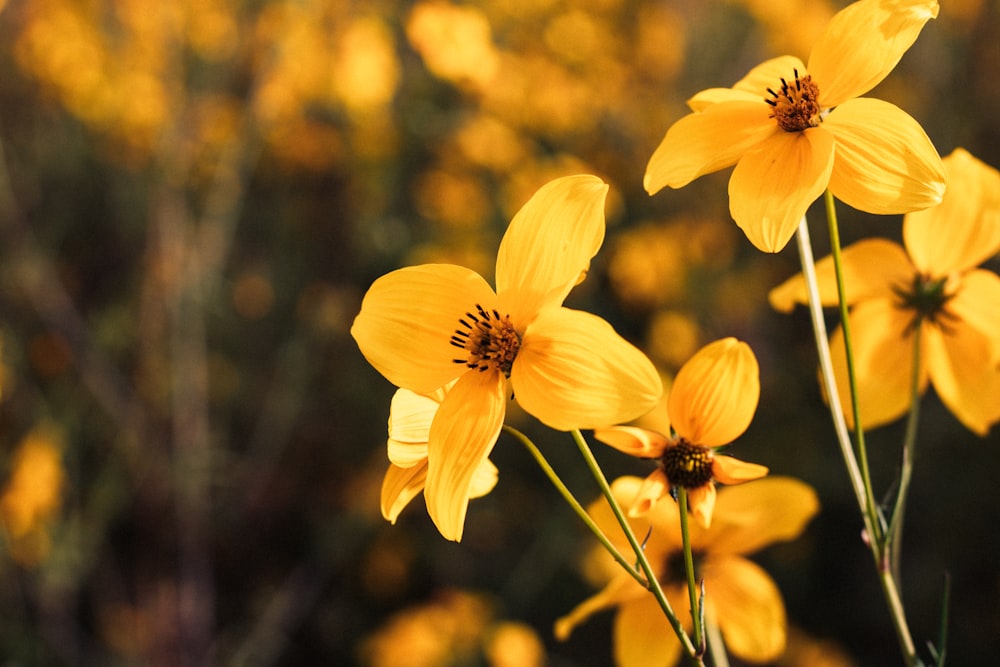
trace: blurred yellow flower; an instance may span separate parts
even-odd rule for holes
[[[811,203],[826,189],[852,207],[875,214],[905,213],[938,204],[944,190],[944,173],[939,156],[918,122],[897,107],[881,100],[860,97],[884,79],[915,40],[926,21],[938,15],[936,0],[859,0],[837,13],[813,48],[807,66],[795,56],[768,59],[729,89],[707,89],[688,101],[693,112],[672,125],[650,159],[643,184],[651,195],[666,187],[681,188],[700,176],[736,164],[729,182],[730,213],[755,247],[773,253],[784,247]]]
[[[659,466],[640,486],[635,497],[628,499],[630,516],[636,517],[650,512],[659,500],[674,487],[683,487],[689,491],[690,511],[704,528],[710,527],[717,494],[715,483],[736,484],[765,476],[768,471],[766,467],[719,454],[715,450],[727,445],[744,432],[749,425],[757,406],[760,390],[758,364],[750,346],[733,338],[727,338],[711,343],[700,350],[678,371],[667,402],[667,422],[658,432],[628,425],[596,429],[594,435],[600,441],[633,456],[658,460]]]
[[[592,314],[561,307],[562,301],[585,273],[604,238],[604,203],[608,186],[595,176],[581,175],[555,179],[538,190],[513,219],[500,245],[496,268],[496,291],[475,271],[450,264],[428,264],[396,270],[376,280],[365,295],[351,332],[365,358],[394,385],[425,395],[455,381],[441,403],[429,429],[424,494],[429,514],[446,539],[461,540],[472,478],[491,451],[505,418],[508,377],[520,406],[547,425],[558,430],[599,427],[636,418],[654,406],[662,386],[654,366],[643,353],[619,336],[606,321]]]
[[[940,206],[906,215],[903,224],[903,247],[884,239],[864,239],[845,249],[842,256],[846,297],[849,306],[862,422],[865,427],[875,427],[896,420],[910,408],[915,332],[920,329],[919,389],[922,394],[930,381],[943,402],[968,429],[983,436],[1000,416],[1000,276],[976,266],[1000,251],[1000,173],[959,148],[945,159],[949,185]],[[777,310],[787,312],[797,303],[807,303],[806,283],[800,273],[771,291],[770,301]],[[816,263],[821,300],[824,305],[838,304],[832,256]],[[849,396],[843,335],[840,329],[830,339],[839,395]],[[844,412],[853,428],[849,403]]]
[[[10,477],[0,496],[0,528],[4,529],[10,541],[13,558],[26,565],[35,565],[46,557],[50,548],[49,523],[59,508],[65,480],[61,452],[62,447],[61,438],[52,426],[41,426],[30,432],[22,441],[13,458]]]
[[[820,508],[813,488],[793,478],[771,477],[750,485],[723,489],[719,492],[715,520],[710,529],[692,525],[691,538],[698,578],[704,580],[707,620],[718,625],[729,650],[736,657],[754,662],[769,662],[781,654],[786,644],[786,618],[781,594],[767,572],[743,557],[773,543],[796,538]],[[596,584],[607,583],[603,589],[556,622],[555,635],[564,641],[575,627],[600,610],[618,607],[613,626],[614,657],[618,667],[642,667],[673,664],[681,656],[681,645],[653,596],[627,573],[600,546],[591,553],[586,574]],[[636,535],[649,535],[644,549],[673,608],[684,609],[688,604],[680,527],[677,511],[661,504],[642,517],[629,520]],[[593,518],[619,549],[626,553],[629,547],[607,502],[603,498],[587,508]],[[621,477],[611,485],[615,498],[626,505],[644,483],[638,477]],[[681,620],[690,631],[691,622],[689,617]]]

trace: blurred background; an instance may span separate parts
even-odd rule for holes
[[[899,665],[898,651],[817,383],[810,329],[804,309],[786,317],[768,309],[766,292],[798,269],[794,244],[774,257],[755,251],[728,217],[727,170],[650,198],[641,187],[647,159],[690,95],[706,87],[729,86],[762,59],[787,53],[803,57],[841,0],[485,0],[477,2],[370,0],[0,0],[0,665],[352,665],[387,667],[608,665],[611,613],[598,615],[563,644],[552,639],[552,623],[592,592],[578,566],[591,541],[520,444],[503,435],[493,455],[501,480],[491,495],[472,503],[462,544],[441,539],[418,497],[392,527],[378,513],[391,386],[364,361],[348,333],[363,294],[374,278],[400,266],[431,261],[459,263],[492,277],[496,247],[510,217],[541,184],[558,175],[593,172],[610,183],[607,239],[588,277],[567,303],[601,314],[650,355],[668,377],[704,343],[731,334],[749,342],[760,359],[763,388],[757,417],[732,453],[816,486],[823,509],[800,539],[754,555],[781,586],[789,615],[791,645],[778,665]],[[925,399],[903,557],[903,592],[917,643],[937,638],[945,576],[952,580],[948,664],[987,664],[1000,648],[1000,540],[997,530],[1000,431],[981,439],[963,429],[930,391]],[[995,0],[947,0],[894,72],[872,95],[896,103],[918,119],[944,156],[960,145],[993,166],[1000,165],[1000,7]],[[531,435],[584,503],[598,495],[569,439],[515,413],[513,423]],[[877,493],[891,490],[903,433],[899,423],[868,434]],[[841,206],[843,237],[900,236],[900,219],[865,216]],[[648,464],[595,445],[608,475],[649,473]],[[825,224],[819,206],[812,213],[816,256],[826,255]]]

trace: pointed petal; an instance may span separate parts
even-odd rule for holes
[[[627,454],[641,458],[657,458],[661,456],[669,441],[666,437],[659,433],[641,428],[626,426],[616,426],[614,427],[594,429],[594,437],[598,440]]]
[[[779,130],[753,149],[745,153],[736,166],[729,182],[730,211],[733,218],[754,245],[764,252],[778,252],[787,244],[809,206],[826,189],[834,163],[834,137],[820,127],[800,132],[787,132]]]
[[[1000,251],[1000,172],[977,159],[962,149],[957,149],[943,160],[947,173],[948,187],[939,206],[906,214],[903,225],[904,243],[915,265],[923,272],[936,277],[943,277],[958,271],[964,271],[977,266]]]
[[[647,596],[621,605],[615,617],[613,627],[613,640],[615,664],[618,667],[646,667],[675,664],[681,653],[681,644],[652,595]],[[690,628],[690,615],[682,613],[689,605],[677,586],[666,586],[664,591],[669,601],[682,620],[686,627]]]
[[[734,338],[726,338],[707,345],[697,352],[679,371],[670,392],[668,410],[676,432],[691,443],[707,447],[716,447],[727,444],[744,432],[752,420],[760,395],[759,370],[756,358],[748,345]]]
[[[512,368],[511,379],[516,399],[527,412],[555,430],[592,429],[630,421],[649,411],[657,402],[662,392],[661,380],[652,363],[643,353],[624,339],[604,320],[592,314],[560,307],[544,309],[525,331],[521,346]]]
[[[780,131],[773,119],[768,118],[769,108],[762,98],[758,101],[731,101],[711,105],[700,112],[686,115],[672,125],[649,160],[644,179],[644,188],[651,195],[665,187],[678,188],[683,187],[698,177],[734,165],[744,153],[768,137]]]
[[[828,116],[822,127],[836,136],[836,157],[829,183],[830,192],[843,202],[862,211],[881,215],[905,213],[939,204],[944,193],[946,180],[944,167],[936,150],[920,125],[910,116],[894,105],[877,99],[861,98],[844,103]]]
[[[770,470],[765,466],[740,460],[727,455],[715,454],[713,462],[713,477],[718,483],[733,485],[765,477]]]
[[[993,422],[1000,417],[1000,370],[995,363],[984,363],[991,353],[990,340],[978,331],[958,325],[945,332],[936,327],[927,326],[924,330],[926,338],[926,357],[929,374],[937,394],[952,413],[968,428],[979,436],[986,436]]]
[[[504,378],[499,372],[488,371],[465,373],[446,396],[432,425],[428,445],[428,472],[425,490],[425,496],[428,512],[441,533],[446,539],[460,541],[463,533],[465,516],[471,492],[473,478],[495,444],[504,420],[506,403]]]
[[[786,641],[786,615],[781,594],[771,577],[759,566],[739,556],[717,556],[713,554],[704,559],[703,571],[705,580],[707,606],[714,614],[727,648],[734,656],[757,663],[769,662],[783,654]]]
[[[717,491],[714,483],[710,482],[709,483],[688,491],[689,501],[689,510],[691,514],[700,526],[705,529],[710,528],[717,497]]]
[[[779,476],[769,476],[749,484],[722,488],[717,494],[713,525],[709,531],[703,531],[691,536],[693,540],[697,537],[695,547],[716,554],[751,554],[770,544],[796,538],[819,509],[818,495],[810,486],[794,478]]]
[[[605,230],[604,209],[608,186],[596,176],[576,175],[553,180],[540,188],[513,218],[499,248],[496,273],[497,291],[503,309],[510,314],[518,331],[523,331],[534,314],[544,306],[561,304],[603,242]]]
[[[384,518],[394,524],[402,510],[423,490],[426,478],[427,468],[426,458],[422,464],[404,467],[391,464],[384,477],[381,489],[380,505],[382,514]]]
[[[916,272],[902,247],[895,243],[885,239],[872,238],[859,241],[844,249],[841,254],[846,300],[849,306],[866,299],[892,296],[893,288],[910,286]],[[773,289],[769,295],[770,305],[780,312],[790,312],[796,303],[807,304],[808,300],[805,280],[801,272]],[[834,264],[832,256],[828,256],[815,263],[815,271],[821,304],[825,306],[835,306],[839,303]]]
[[[662,468],[658,468],[645,479],[633,498],[629,503],[623,504],[628,516],[632,518],[643,517],[653,509],[661,498],[669,493],[670,483]]]
[[[465,365],[454,363],[456,348],[450,344],[450,338],[462,317],[478,303],[491,308],[496,298],[488,284],[475,271],[453,265],[422,265],[393,271],[376,280],[365,295],[360,311],[353,324],[351,333],[368,362],[394,385],[427,394],[443,386],[466,370]]]
[[[813,47],[808,64],[808,70],[820,87],[820,102],[824,108],[835,107],[872,89],[889,74],[916,39],[925,23],[938,15],[937,0],[862,0],[849,5],[834,16],[823,34]]]
[[[649,594],[639,586],[637,582],[628,575],[623,572],[614,578],[600,591],[575,607],[570,613],[557,620],[554,627],[554,634],[557,640],[564,641],[568,639],[574,629],[596,613],[616,606],[623,603],[641,599]]]
[[[990,271],[977,269],[962,275],[960,286],[953,298],[947,302],[946,311],[959,319],[964,326],[974,329],[987,338],[990,343],[990,350],[986,358],[995,363],[1000,362],[1000,310],[997,306],[1000,302],[1000,276]]]

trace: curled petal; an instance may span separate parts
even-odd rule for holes
[[[945,170],[937,151],[917,121],[896,106],[882,100],[860,98],[846,102],[829,115],[822,127],[836,136],[836,156],[829,182],[831,193],[849,206],[874,214],[901,214],[938,205],[945,191]]]
[[[589,313],[559,307],[544,309],[526,330],[511,372],[511,380],[516,398],[524,409],[550,427],[559,430],[592,429],[630,421],[649,411],[656,403],[662,392],[661,380],[652,363],[643,353],[624,339],[603,319]]]
[[[799,132],[786,132],[779,130],[742,156],[733,172],[729,184],[730,212],[737,224],[756,247],[764,252],[778,252],[787,244],[809,206],[827,187],[834,164],[834,137],[820,128]]]
[[[686,115],[672,125],[649,160],[644,179],[644,187],[649,194],[654,194],[664,187],[681,188],[698,177],[734,165],[745,152],[779,130],[774,120],[768,117],[770,107],[762,99],[758,101],[730,101],[710,105],[700,112]]]
[[[657,458],[662,455],[669,441],[666,437],[659,433],[641,428],[626,426],[615,426],[613,427],[595,429],[594,437],[598,440],[627,454],[641,458]]]
[[[767,475],[769,469],[765,466],[740,460],[730,456],[715,454],[712,465],[713,477],[717,482],[730,485],[737,484],[761,478]]]
[[[928,371],[936,392],[947,407],[966,427],[981,437],[986,436],[991,426],[1000,416],[1000,368],[994,363],[982,363],[991,354],[991,341],[988,337],[973,329],[959,326],[945,332],[938,328],[927,326],[924,330]]]
[[[714,507],[716,506],[717,494],[716,487],[713,481],[688,491],[690,513],[700,526],[706,529],[710,528],[712,520]]]
[[[492,309],[496,297],[487,282],[472,270],[457,266],[440,264],[410,267],[394,271],[377,279],[369,289],[351,329],[351,333],[368,362],[393,384],[427,395],[442,387],[466,370],[464,365],[454,363],[456,348],[450,344],[450,337],[467,311],[474,309],[477,303]]]
[[[626,504],[628,516],[634,518],[641,517],[649,513],[661,498],[669,493],[670,483],[662,469],[657,469],[645,479],[632,500]]]
[[[427,458],[427,445],[431,424],[441,402],[403,388],[395,392],[390,405],[388,452],[390,461],[398,466],[407,467]]]
[[[587,267],[603,242],[605,231],[604,209],[608,186],[596,176],[576,175],[553,180],[541,187],[512,219],[498,251],[496,274],[497,290],[502,308],[511,316],[517,329],[521,332],[544,305],[560,305]]]
[[[429,514],[441,533],[447,540],[461,541],[466,512],[472,489],[474,477],[494,446],[503,423],[506,406],[504,377],[498,372],[466,372],[448,393],[440,407],[432,425],[428,445],[428,471],[425,489],[425,500]]]
[[[676,432],[690,442],[706,447],[716,447],[727,444],[744,432],[749,425],[757,406],[760,391],[759,370],[756,358],[748,345],[734,338],[726,338],[707,345],[694,355],[677,374],[668,399],[668,411]]]
[[[404,467],[391,464],[383,479],[380,501],[381,511],[384,518],[394,524],[402,510],[424,489],[427,471],[426,457],[421,464]]]
[[[739,556],[712,556],[705,558],[702,571],[706,582],[706,599],[709,613],[714,614],[728,649],[734,656],[757,663],[769,662],[780,656],[784,650],[786,641],[786,615],[781,594],[771,577],[759,566]]]

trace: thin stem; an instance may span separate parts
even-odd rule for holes
[[[704,644],[701,624],[699,620],[702,616],[699,601],[699,588],[695,576],[693,557],[690,538],[688,510],[688,497],[687,490],[683,487],[678,487],[677,492],[684,562],[693,628],[693,644],[703,650]]]
[[[666,597],[642,546],[636,537],[623,511],[615,498],[604,474],[582,434],[579,430],[574,429],[570,432],[591,472],[613,512],[635,554],[641,568],[647,579],[647,587],[653,594],[690,658],[698,665],[704,665],[700,654],[695,648]]]
[[[922,325],[918,322],[914,328],[911,382],[911,404],[904,437],[899,485],[886,537],[886,544],[894,578],[900,580],[900,558],[905,511],[915,454],[916,437],[920,408],[920,354]]]
[[[714,667],[730,667],[727,652],[719,626],[715,619],[710,614],[706,616],[706,634],[707,642],[712,659],[712,663]]]
[[[644,587],[648,587],[646,579],[621,553],[611,542],[581,504],[577,500],[545,458],[539,448],[523,433],[516,429],[505,424],[503,429],[522,443],[532,455],[540,467],[565,500],[593,534],[623,568]]]

